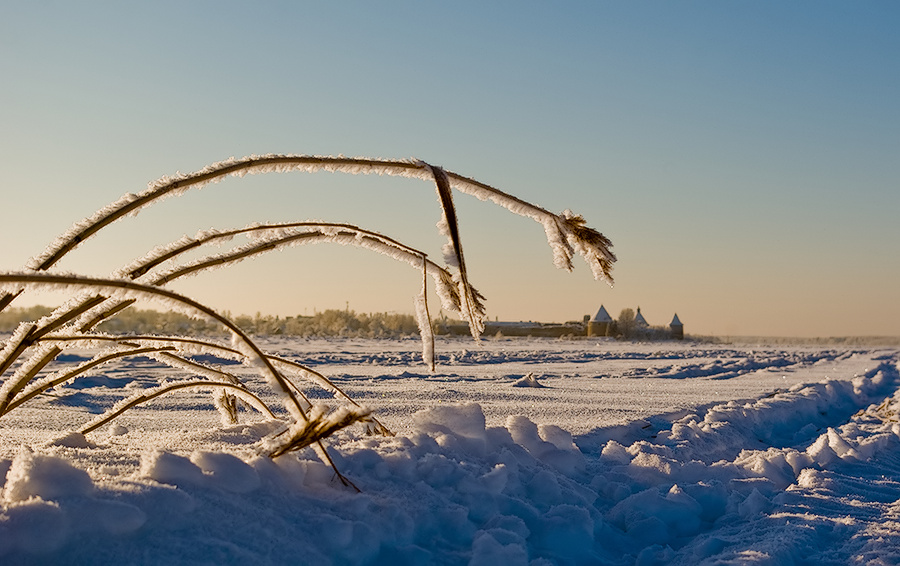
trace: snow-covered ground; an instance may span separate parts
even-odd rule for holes
[[[437,372],[431,373],[421,364],[417,341],[271,339],[260,341],[264,348],[324,372],[397,434],[393,437],[365,436],[357,425],[328,439],[333,460],[362,493],[343,486],[311,450],[272,460],[260,454],[260,440],[276,428],[257,413],[244,412],[238,425],[222,425],[208,393],[182,391],[130,410],[110,425],[84,437],[67,434],[124,397],[167,378],[189,378],[148,359],[130,358],[21,407],[0,420],[0,477],[6,476],[0,504],[0,563],[153,564],[769,564],[900,563],[900,350],[893,348],[751,347],[677,343],[631,344],[594,340],[488,339],[479,344],[459,339],[439,339]],[[330,395],[310,389],[313,399],[334,403]],[[252,368],[228,367],[253,381]],[[70,364],[87,359],[88,353],[67,356]]]

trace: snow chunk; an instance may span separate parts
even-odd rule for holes
[[[255,469],[236,456],[227,453],[217,452],[197,451],[191,457],[191,461],[195,464],[205,473],[210,475],[212,483],[223,490],[238,493],[250,493],[260,487],[261,482],[258,474]]]
[[[651,488],[630,496],[613,507],[607,517],[611,522],[645,544],[666,544],[676,537],[693,535],[700,531],[703,508],[698,502],[677,486],[673,486],[664,497],[658,488]]]
[[[813,468],[807,468],[802,470],[797,479],[797,485],[802,488],[813,489],[817,488],[830,489],[833,482],[829,479],[820,471]]]
[[[93,481],[85,471],[74,467],[67,460],[53,456],[34,454],[30,449],[24,448],[14,459],[7,475],[4,497],[8,502],[23,501],[35,497],[50,500],[70,496],[82,496],[91,493],[94,489]]]
[[[423,432],[431,434],[442,433],[451,433],[468,438],[484,438],[486,423],[484,414],[480,405],[473,403],[467,404],[443,405],[419,411],[413,415],[413,421],[417,429]]]
[[[584,456],[572,442],[570,434],[556,426],[546,425],[539,427],[526,417],[519,415],[512,415],[507,418],[506,427],[509,431],[514,441],[524,447],[531,455],[561,472],[570,476],[583,470],[585,466]],[[548,442],[545,438],[551,439],[555,442]]]
[[[179,486],[202,484],[206,479],[202,470],[188,458],[160,450],[156,450],[145,454],[142,459],[141,476],[163,483]]]
[[[575,452],[579,451],[573,440],[571,433],[555,425],[545,425],[543,424],[538,426],[538,431],[542,439],[552,444],[557,448],[561,450]]]
[[[811,463],[810,457],[791,449],[770,448],[765,451],[753,450],[742,450],[733,463],[738,466],[755,475],[766,478],[782,489],[793,483],[797,473],[804,467]]]
[[[628,464],[632,461],[632,456],[622,444],[614,440],[609,440],[603,448],[601,452],[601,458],[605,461],[616,464]]]
[[[529,373],[512,384],[512,387],[543,388],[547,387],[539,382],[533,373]]]
[[[840,459],[845,460],[861,460],[859,453],[836,431],[829,426],[826,433],[821,435],[806,451],[810,458],[821,466],[827,466],[836,460]]]
[[[738,505],[738,514],[744,519],[750,519],[755,516],[762,514],[771,510],[773,506],[770,500],[759,492],[755,487],[745,500]]]
[[[70,433],[60,438],[53,441],[48,445],[53,446],[59,446],[71,448],[91,448],[95,446],[89,442],[88,442],[84,434],[77,432],[70,432]]]
[[[523,539],[514,533],[500,529],[492,529],[488,531],[480,531],[476,534],[472,547],[472,557],[468,566],[493,566],[500,564],[515,566],[524,566],[528,564],[528,552]]]

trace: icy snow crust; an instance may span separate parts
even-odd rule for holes
[[[0,478],[5,477],[0,504],[0,562],[7,564],[55,563],[228,564],[797,564],[898,563],[900,559],[900,349],[752,348],[525,339],[472,341],[438,339],[436,373],[421,366],[418,341],[261,339],[266,351],[283,355],[323,372],[398,434],[394,438],[368,437],[355,427],[339,432],[330,451],[340,470],[363,490],[358,494],[342,486],[311,449],[272,460],[259,454],[262,439],[280,426],[256,412],[241,412],[241,424],[222,426],[208,394],[187,390],[132,409],[110,425],[86,436],[70,433],[119,400],[169,379],[191,378],[150,358],[131,357],[38,398],[0,420]],[[73,365],[90,358],[88,351],[67,353],[65,361]],[[250,370],[230,363],[228,370],[255,379]],[[310,391],[311,398],[330,399],[330,393]],[[525,379],[544,387],[515,387]],[[203,355],[206,363],[229,363]]]

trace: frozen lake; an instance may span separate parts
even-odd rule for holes
[[[264,439],[279,423],[245,410],[238,425],[222,425],[208,392],[178,392],[134,408],[94,433],[54,442],[127,396],[188,374],[145,357],[126,358],[29,402],[0,420],[0,470],[8,469],[0,527],[0,556],[21,564],[67,557],[80,563],[103,563],[131,558],[143,563],[375,563],[518,564],[789,563],[847,563],[862,559],[892,563],[900,554],[900,523],[894,502],[900,501],[900,407],[896,348],[716,345],[674,342],[637,344],[601,340],[438,338],[436,372],[422,364],[419,340],[387,340],[270,338],[259,340],[264,349],[322,373],[356,401],[371,408],[396,437],[365,436],[355,425],[326,440],[336,465],[363,493],[343,488],[310,448],[272,461],[263,454]],[[279,401],[253,369],[204,355],[195,359],[241,376],[272,407]],[[312,401],[336,404],[330,392],[299,383]],[[70,351],[64,365],[89,361],[91,351]]]

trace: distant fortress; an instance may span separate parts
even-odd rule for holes
[[[632,321],[623,320],[620,315],[620,320],[616,321],[609,314],[602,304],[597,313],[591,319],[585,314],[584,321],[587,336],[614,336],[623,335],[627,338],[630,333],[639,336],[649,331],[651,327],[644,317],[639,306]],[[680,340],[684,338],[684,327],[676,312],[668,327],[669,338]]]
[[[676,312],[668,327],[652,327],[645,318],[639,306],[631,319],[627,312],[635,312],[630,309],[624,310],[619,320],[613,319],[602,304],[594,316],[585,315],[582,321],[572,321],[564,323],[517,322],[485,321],[484,335],[551,337],[578,336],[648,339],[652,340],[663,339],[684,340],[684,327]],[[469,330],[467,322],[445,320],[437,323],[435,330],[438,334],[469,335]]]

